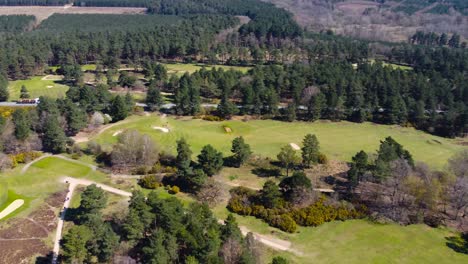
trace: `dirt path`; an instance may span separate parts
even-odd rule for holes
[[[22,168],[21,173],[22,174],[23,174],[28,170],[31,165],[45,158],[53,156],[50,154],[46,154],[28,163]]]
[[[56,234],[54,243],[52,264],[56,264],[60,248],[60,241],[62,237],[62,232],[65,214],[67,209],[68,208],[74,191],[77,185],[83,185],[87,186],[92,184],[96,184],[96,185],[104,190],[112,193],[130,198],[131,197],[131,193],[114,188],[107,185],[101,184],[91,181],[83,179],[78,179],[69,177],[65,177],[61,181],[69,184],[68,192],[65,200],[63,213],[62,211],[58,222]],[[271,248],[282,251],[288,251],[298,255],[302,255],[302,253],[295,250],[291,249],[291,242],[268,236],[254,233],[253,234],[256,240]],[[251,231],[244,226],[240,226],[241,232],[245,235]],[[223,222],[223,219],[218,221]]]

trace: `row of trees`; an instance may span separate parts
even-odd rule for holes
[[[468,86],[461,75],[455,80],[450,80],[436,74],[428,78],[429,73],[405,71],[384,66],[380,63],[370,64],[359,64],[356,70],[351,64],[323,62],[312,65],[296,64],[285,66],[257,66],[246,74],[234,71],[225,71],[221,69],[214,69],[210,71],[203,69],[191,75],[186,74],[179,79],[173,75],[168,82],[166,75],[158,80],[160,89],[175,93],[176,113],[180,115],[194,115],[200,112],[201,97],[221,99],[216,113],[225,119],[236,114],[270,115],[277,118],[281,113],[288,122],[297,119],[314,121],[318,119],[347,120],[358,122],[370,121],[387,124],[411,125],[438,135],[453,137],[467,132],[468,109],[466,105],[468,98]],[[153,105],[161,102],[156,89],[152,88],[150,99],[155,101],[149,103]],[[279,103],[288,103],[289,106],[280,113]]]
[[[467,48],[467,42],[461,42],[461,38],[459,34],[454,34],[450,37],[445,33],[440,35],[434,32],[429,32],[417,31],[410,39],[411,44],[415,44],[433,46],[448,46],[454,48]]]

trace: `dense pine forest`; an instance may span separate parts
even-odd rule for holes
[[[33,23],[35,22],[35,17],[33,16],[19,15],[13,15],[11,16],[0,16],[0,33],[17,33],[25,31],[31,28]]]
[[[468,68],[468,54],[457,35],[450,36],[418,33],[413,38],[413,45],[368,42],[334,35],[331,31],[319,33],[303,32],[288,12],[272,5],[254,0],[243,1],[181,0],[174,1],[158,0],[148,4],[148,15],[54,15],[44,21],[34,30],[21,34],[3,34],[0,38],[0,72],[10,80],[21,79],[43,73],[47,65],[62,65],[70,68],[74,65],[96,63],[107,69],[116,69],[122,64],[133,65],[144,68],[157,60],[194,61],[218,64],[243,65],[258,65],[245,76],[239,73],[208,73],[202,70],[191,76],[185,76],[173,83],[163,84],[162,88],[179,95],[181,105],[185,97],[184,93],[194,90],[203,97],[221,100],[222,106],[237,105],[242,107],[240,111],[223,110],[221,115],[226,117],[236,113],[266,115],[275,118],[295,114],[286,119],[316,120],[320,119],[364,121],[411,126],[444,136],[451,137],[467,134],[468,102],[467,72]],[[30,17],[1,17],[6,31],[21,31]],[[250,21],[231,32],[223,39],[218,39],[218,33],[240,24],[237,15],[249,16]],[[410,70],[395,69],[384,64],[374,63],[374,58],[409,67]],[[107,2],[125,6],[126,2],[104,1],[81,2],[85,5],[103,5]],[[197,114],[200,108],[182,109],[177,110],[178,114]]]

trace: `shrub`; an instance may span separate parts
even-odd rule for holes
[[[329,203],[325,197],[320,198],[319,200],[308,206],[303,208],[291,208],[289,204],[282,205],[275,208],[268,209],[262,204],[256,192],[244,187],[237,187],[230,191],[232,197],[229,201],[227,207],[229,211],[242,215],[253,216],[262,219],[270,225],[287,232],[296,232],[297,225],[306,226],[317,226],[329,221],[353,219],[364,217],[367,211],[366,207],[362,206],[353,207],[348,204]]]
[[[208,121],[217,122],[224,121],[224,119],[218,116],[210,115],[204,115],[202,119],[206,121]]]
[[[17,166],[19,164],[23,164],[33,160],[41,156],[42,154],[39,152],[32,151],[30,152],[25,152],[14,155],[9,155],[12,164],[11,164],[13,168]]]
[[[162,186],[162,185],[157,179],[155,175],[147,175],[141,178],[140,177],[139,184],[140,186],[147,189],[155,189]]]
[[[72,159],[77,160],[81,157],[81,154],[79,153],[73,153],[71,156]]]
[[[180,192],[180,188],[177,186],[172,186],[172,187],[169,192],[172,194],[176,194]]]
[[[325,154],[321,153],[319,153],[318,156],[318,163],[321,164],[328,164],[328,158]]]

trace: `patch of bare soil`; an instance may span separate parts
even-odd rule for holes
[[[6,224],[7,227],[0,229],[0,262],[6,264],[29,263],[32,257],[39,255],[44,256],[48,254],[52,249],[43,241],[48,238],[50,233],[55,230],[57,221],[57,214],[65,196],[66,192],[60,192],[52,195],[46,199],[46,203],[41,206],[27,217],[10,219]]]
[[[330,160],[327,164],[321,164],[315,165],[311,168],[306,170],[306,173],[311,180],[314,188],[331,188],[334,184],[335,181],[340,179],[344,177],[349,169],[349,167],[346,162],[338,161],[334,160]]]

